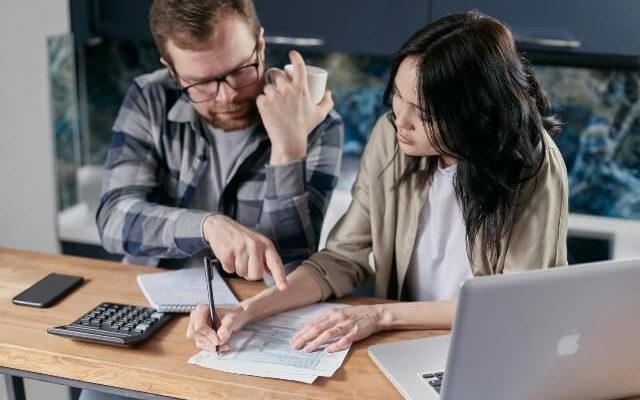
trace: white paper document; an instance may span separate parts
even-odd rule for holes
[[[188,268],[172,271],[137,275],[137,281],[142,291],[151,306],[161,312],[188,312],[201,303],[208,304],[208,299],[206,278],[204,268]],[[228,307],[238,304],[238,300],[215,268],[213,268],[213,292],[216,307]]]
[[[290,339],[306,324],[328,310],[345,305],[333,303],[319,303],[313,305],[282,313],[255,323],[249,324],[240,331],[234,333],[230,339],[231,351],[217,355],[210,352],[202,351],[192,357],[188,362],[204,367],[232,373],[297,381],[311,383],[319,376],[331,377],[342,364],[348,352],[349,348],[333,353],[326,353],[323,348],[307,354],[301,350],[292,350],[289,344]]]

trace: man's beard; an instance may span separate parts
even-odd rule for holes
[[[224,114],[217,110],[206,110],[206,114],[200,114],[203,119],[210,125],[216,128],[226,131],[230,131],[243,129],[256,123],[259,119],[259,115],[255,101],[250,100],[242,103],[243,104],[233,104],[228,107],[228,110],[244,109],[242,115],[232,117]]]

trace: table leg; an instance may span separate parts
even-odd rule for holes
[[[7,397],[8,400],[26,400],[23,378],[10,375],[4,375]]]
[[[74,387],[70,387],[70,396],[71,400],[78,400],[81,392],[81,389]]]

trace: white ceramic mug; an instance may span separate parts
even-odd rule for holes
[[[316,66],[306,65],[306,74],[310,97],[314,104],[318,104],[324,96],[326,89],[328,75],[328,71],[322,68]],[[273,80],[270,73],[275,70],[280,70],[277,68],[269,68],[266,72],[266,82],[273,84]],[[283,70],[291,77],[293,70],[293,64],[286,64]]]

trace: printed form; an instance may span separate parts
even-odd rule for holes
[[[188,362],[204,367],[232,373],[291,380],[309,383],[313,383],[318,376],[331,377],[342,364],[350,348],[333,353],[326,353],[323,348],[307,354],[301,350],[292,350],[289,345],[290,338],[305,325],[328,310],[345,305],[333,303],[318,303],[309,306],[278,314],[272,317],[247,325],[241,330],[233,334],[230,343],[232,348],[229,352],[218,354],[202,351],[192,357]]]

